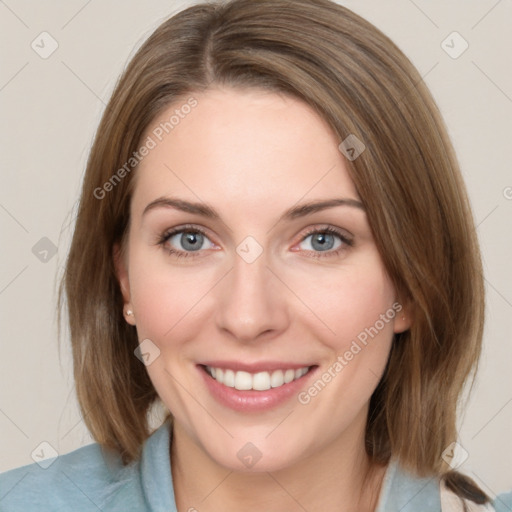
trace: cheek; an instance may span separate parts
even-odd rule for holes
[[[368,403],[384,371],[392,344],[394,334],[393,323],[400,307],[395,301],[394,289],[382,266],[372,258],[366,265],[355,266],[342,273],[334,274],[329,282],[318,282],[317,292],[313,297],[318,305],[317,313],[332,332],[328,332],[318,337],[328,350],[316,380],[312,381],[298,396],[298,401],[310,415],[319,418],[319,422],[324,425],[324,436],[333,439],[357,417]],[[316,425],[311,425],[311,436]],[[319,323],[316,319],[317,333]]]
[[[307,298],[306,302],[314,314],[313,320],[317,326],[325,326],[327,334],[321,338],[338,352],[347,350],[353,340],[359,339],[364,342],[365,336],[369,337],[369,331],[375,338],[375,329],[382,338],[393,337],[393,320],[400,306],[395,303],[395,290],[377,255],[372,253],[358,259],[357,264],[349,265],[324,275],[317,274],[309,280],[305,281],[300,293]]]
[[[139,340],[150,339],[159,349],[158,355],[146,368],[149,376],[160,397],[168,408],[186,423],[192,420],[186,417],[190,411],[189,395],[182,389],[193,389],[194,383],[189,367],[185,364],[190,340],[199,337],[202,324],[198,317],[201,310],[201,300],[208,288],[208,278],[202,275],[200,279],[189,270],[166,264],[165,258],[161,256],[149,255],[145,251],[134,248],[130,255],[130,289],[131,299],[136,315],[136,327]]]
[[[163,255],[153,255],[149,257],[142,251],[138,252],[135,247],[130,258],[130,286],[131,300],[136,312],[136,322],[139,339],[147,338],[154,339],[157,344],[162,343],[164,339],[180,339],[177,335],[186,323],[188,335],[195,324],[194,317],[200,309],[200,300],[211,286],[209,276],[202,273],[200,279],[194,272],[192,268],[183,267],[167,264]]]

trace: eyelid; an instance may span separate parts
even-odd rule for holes
[[[218,245],[212,241],[207,229],[201,226],[193,224],[187,224],[183,225],[179,225],[168,229],[164,231],[161,235],[157,235],[156,244],[162,244],[169,240],[169,239],[177,234],[185,232],[196,232],[200,233],[208,239],[214,245]]]
[[[308,228],[306,232],[301,234],[300,242],[312,234],[319,233],[324,233],[326,232],[338,236],[343,239],[348,243],[353,241],[353,235],[348,231],[346,229],[335,227],[329,224],[318,224]]]

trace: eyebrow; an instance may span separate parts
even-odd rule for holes
[[[318,200],[294,206],[283,213],[279,220],[292,220],[306,216],[327,209],[339,206],[347,206],[366,211],[365,207],[360,201],[350,198],[332,198],[334,199]],[[159,208],[170,208],[216,220],[220,220],[220,216],[216,210],[205,203],[193,202],[170,197],[160,197],[147,205],[143,212],[142,217],[150,211]]]

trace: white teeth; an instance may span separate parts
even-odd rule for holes
[[[229,387],[235,387],[235,373],[231,370],[227,369],[229,370],[225,370],[223,378],[223,380],[218,382],[222,382],[225,385]]]
[[[292,369],[288,369],[284,374],[284,382],[287,383],[291,382],[295,377],[295,371]]]
[[[306,374],[308,370],[307,368],[301,368],[296,370],[295,371],[295,377],[293,378],[297,379]]]
[[[235,388],[238,390],[248,390],[252,389],[252,377],[250,373],[243,371],[237,371],[235,375]]]
[[[282,386],[284,383],[284,374],[282,370],[278,370],[273,372],[270,379],[271,387],[273,388]]]
[[[252,388],[256,390],[267,390],[271,388],[270,377],[269,372],[259,372],[252,377]]]
[[[297,369],[277,370],[270,372],[264,371],[253,374],[243,371],[235,371],[228,369],[215,368],[206,366],[207,371],[214,379],[228,387],[233,387],[238,390],[253,390],[264,391],[273,388],[279,387],[303,376],[309,371],[310,367],[305,367]]]

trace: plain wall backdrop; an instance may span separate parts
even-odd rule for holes
[[[75,211],[88,152],[101,115],[122,69],[134,52],[165,18],[197,2],[160,0],[139,1],[85,0],[32,2],[27,0],[0,0],[1,66],[0,76],[1,144],[0,231],[1,235],[0,300],[1,329],[0,388],[0,471],[34,462],[32,456],[45,441],[61,454],[92,442],[79,413],[74,392],[68,331],[64,331],[60,351],[57,340],[56,291],[69,246]],[[512,487],[512,271],[512,180],[510,151],[512,131],[512,68],[510,64],[512,3],[501,0],[483,0],[478,2],[410,0],[344,0],[339,2],[370,21],[389,36],[415,64],[439,105],[455,147],[471,199],[483,254],[487,299],[484,347],[478,376],[464,414],[460,417],[459,442],[468,455],[460,469],[474,478],[491,497]]]

